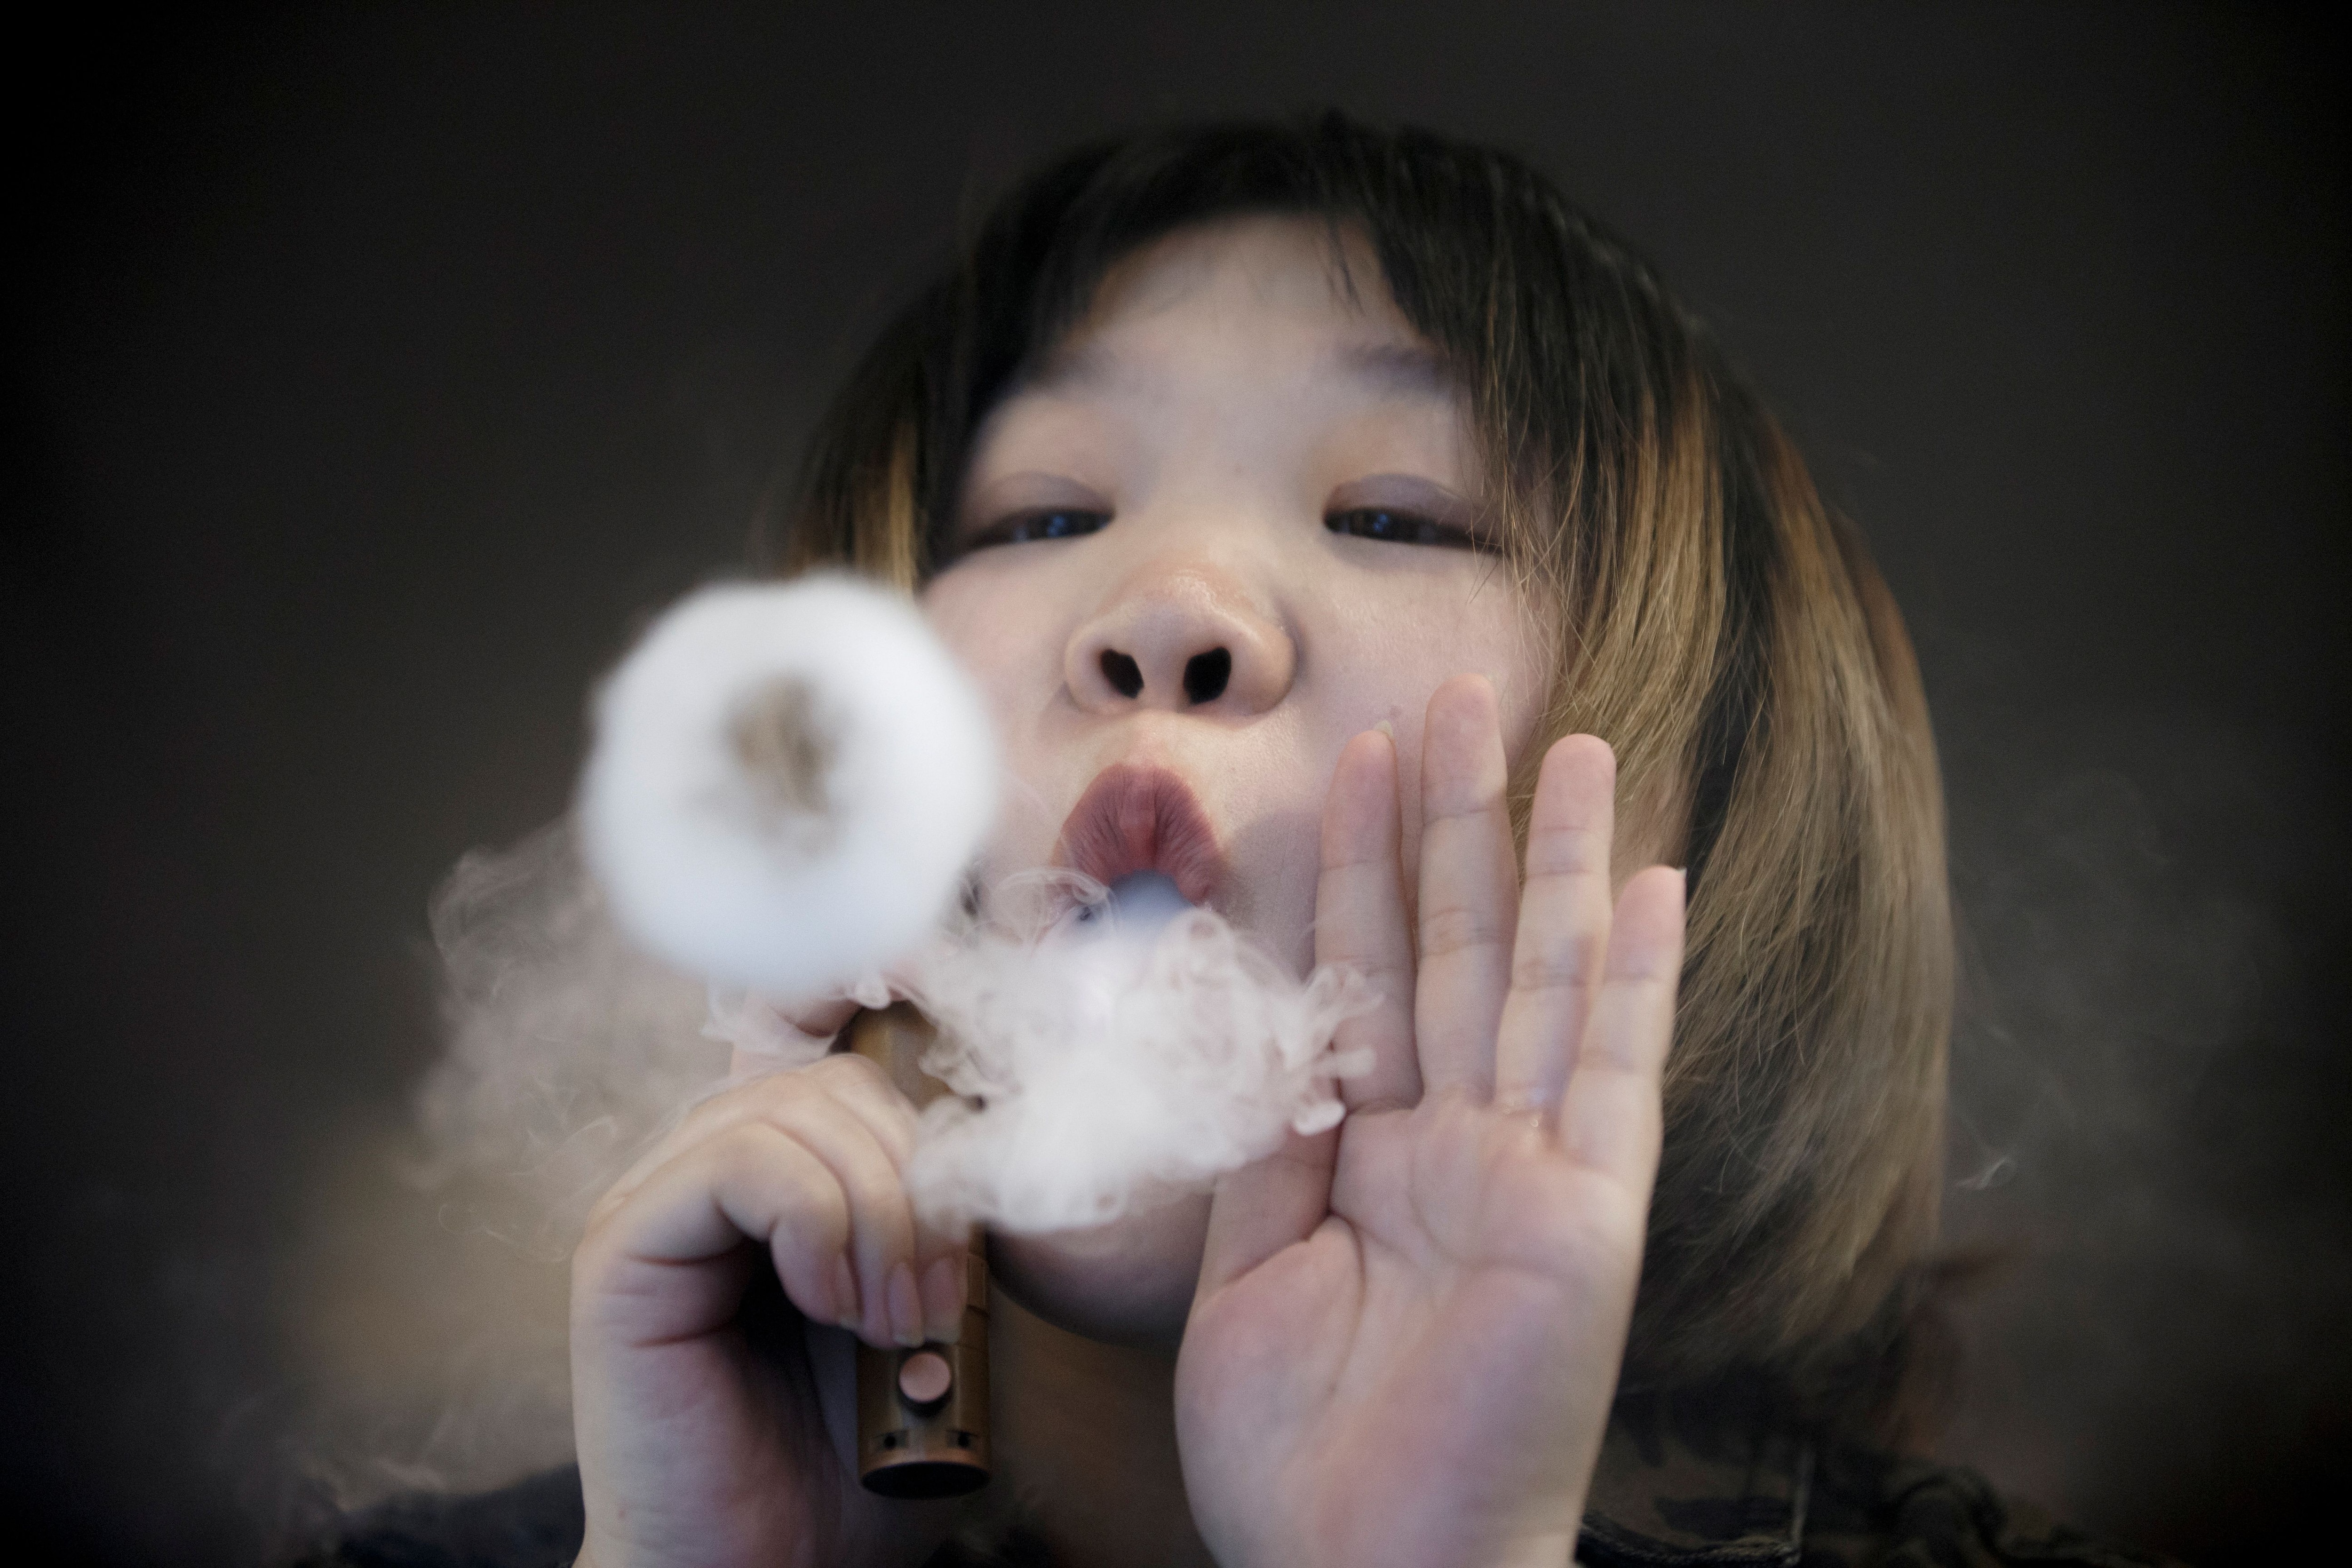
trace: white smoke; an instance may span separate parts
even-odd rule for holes
[[[822,574],[786,584],[723,584],[702,589],[664,615],[605,684],[596,700],[596,742],[583,780],[579,807],[585,849],[625,927],[655,955],[714,982],[796,995],[845,981],[916,946],[950,908],[960,878],[994,817],[999,765],[992,731],[972,686],[906,598],[845,576]]]
[[[615,925],[603,889],[583,864],[577,826],[567,817],[502,851],[475,851],[461,858],[434,899],[431,924],[443,974],[446,1051],[425,1083],[418,1108],[429,1156],[414,1175],[429,1191],[464,1191],[464,1210],[448,1223],[497,1234],[552,1262],[568,1253],[593,1203],[671,1116],[726,1071],[726,1053],[700,1033],[701,988],[641,952]]]
[[[1211,910],[1184,907],[1163,877],[1126,878],[1117,896],[1074,874],[1052,879],[1075,903],[1070,912],[1038,934],[972,933],[912,966],[906,989],[941,1028],[921,1066],[954,1091],[926,1107],[907,1179],[916,1205],[945,1224],[975,1219],[1012,1232],[1046,1232],[1098,1226],[1273,1152],[1288,1130],[1318,1132],[1342,1117],[1334,1080],[1367,1069],[1370,1060],[1330,1050],[1337,1026],[1373,1005],[1368,985],[1351,972],[1322,967],[1304,983]]]
[[[1288,1129],[1321,1131],[1342,1115],[1334,1080],[1363,1067],[1329,1049],[1337,1026],[1371,1004],[1360,979],[1324,970],[1303,981],[1212,911],[1186,907],[1164,877],[1128,878],[1115,892],[1070,873],[1021,877],[972,900],[988,913],[948,920],[954,889],[992,822],[998,752],[976,692],[905,599],[843,577],[824,576],[787,584],[706,588],[663,616],[605,686],[581,799],[583,844],[623,927],[668,962],[710,982],[707,1036],[731,1042],[769,1069],[805,1064],[828,1045],[793,1025],[793,1003],[842,994],[878,1006],[894,992],[912,998],[942,1029],[923,1067],[954,1091],[927,1108],[908,1179],[917,1204],[944,1225],[975,1220],[1029,1233],[1084,1227],[1192,1188],[1274,1151]]]

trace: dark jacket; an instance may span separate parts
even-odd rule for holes
[[[2168,1560],[2098,1542],[1998,1494],[1975,1474],[1850,1443],[1776,1435],[1754,1440],[1676,1423],[1657,1409],[1628,1405],[1612,1425],[1593,1479],[1578,1558],[1586,1568],[2006,1568],[2017,1565],[2077,1565],[2081,1568],[2160,1568]],[[309,1562],[309,1568],[555,1568],[571,1563],[583,1539],[583,1519],[577,1471],[568,1467],[487,1496],[459,1499],[408,1498],[355,1521],[340,1542]],[[1054,1568],[1042,1541],[1018,1528],[995,1542],[950,1542],[926,1568]]]
[[[1977,1473],[1844,1440],[1774,1432],[1752,1438],[1674,1417],[1660,1405],[1621,1402],[1594,1475],[1577,1556],[1585,1568],[2003,1568],[2024,1564],[2079,1565],[2083,1568],[2158,1568],[2171,1560],[2101,1542],[1998,1493]]]

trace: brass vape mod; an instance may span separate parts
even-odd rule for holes
[[[965,1306],[958,1342],[879,1349],[859,1342],[857,1349],[857,1464],[861,1483],[871,1492],[897,1498],[937,1498],[968,1493],[986,1484],[991,1476],[988,1361],[988,1270],[980,1250],[967,1249]],[[849,1026],[849,1047],[881,1066],[898,1087],[919,1106],[945,1089],[917,1065],[935,1033],[916,1009],[901,1002],[883,1010],[860,1013]]]
[[[858,1465],[861,1482],[869,1491],[898,1498],[934,1498],[962,1494],[984,1486],[990,1478],[986,1264],[976,1250],[967,1256],[967,1295],[960,1343],[931,1342],[914,1349],[877,1349],[861,1342],[857,1349]]]

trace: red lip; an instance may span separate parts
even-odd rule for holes
[[[1179,775],[1165,768],[1121,763],[1108,768],[1096,778],[1066,820],[1055,853],[1055,862],[1076,869],[1107,885],[1136,871],[1158,871],[1170,877],[1185,900],[1204,904],[1225,877],[1225,863],[1208,821],[1192,790]]]

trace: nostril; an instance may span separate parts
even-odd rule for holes
[[[1140,694],[1144,683],[1139,667],[1133,658],[1114,650],[1106,650],[1100,655],[1099,665],[1103,674],[1121,697],[1131,699]]]
[[[1233,658],[1229,649],[1218,647],[1196,656],[1187,662],[1183,674],[1183,687],[1187,699],[1195,705],[1214,701],[1223,695],[1231,679]]]

